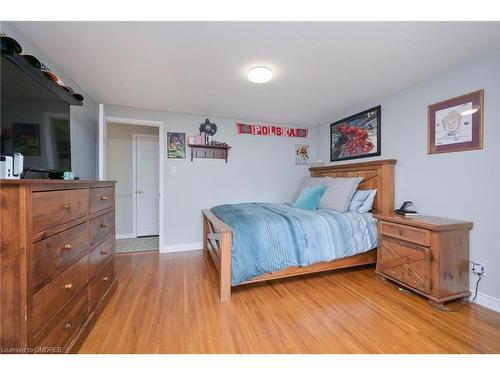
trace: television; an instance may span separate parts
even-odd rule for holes
[[[24,169],[56,172],[71,171],[70,113],[70,105],[10,60],[2,55],[0,68],[1,74],[1,102],[0,155],[9,155],[18,152],[24,155]]]

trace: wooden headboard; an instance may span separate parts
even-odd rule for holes
[[[395,188],[394,171],[394,166],[398,160],[392,159],[378,160],[367,162],[334,165],[330,166],[314,167],[310,168],[311,177],[321,177],[325,176],[336,177],[364,177],[358,187],[359,190],[377,189],[377,193],[372,212],[375,213],[385,213],[383,214],[393,213],[394,209],[394,192]]]

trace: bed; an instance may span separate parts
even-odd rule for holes
[[[357,189],[377,189],[377,193],[371,213],[362,214],[352,213],[339,213],[329,210],[308,211],[295,208],[286,203],[250,203],[234,205],[219,205],[210,210],[203,210],[203,237],[204,251],[208,251],[219,274],[219,292],[221,301],[228,301],[231,297],[231,287],[239,285],[336,269],[376,263],[376,237],[373,213],[391,213],[394,209],[394,167],[396,159],[347,164],[310,168],[311,177],[363,177]],[[251,252],[254,259],[244,257]],[[274,241],[275,245],[269,247],[269,241]]]

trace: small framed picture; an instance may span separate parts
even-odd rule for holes
[[[295,147],[295,164],[298,165],[309,165],[310,163],[310,158],[309,145],[305,144],[296,144]]]
[[[186,134],[184,133],[171,132],[167,132],[168,146],[168,158],[175,159],[182,159],[186,158]]]
[[[433,104],[428,106],[428,154],[462,151],[477,150],[483,148],[483,110],[484,90],[479,90],[474,92]]]

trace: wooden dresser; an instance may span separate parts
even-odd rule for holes
[[[114,260],[115,239],[114,182],[110,181],[15,180],[0,180],[0,241],[1,245],[0,272],[0,346],[3,353],[25,352],[30,353],[75,352],[83,341],[117,285]]]
[[[378,220],[378,240],[376,273],[427,297],[430,303],[442,306],[444,302],[469,296],[469,233],[473,223],[436,217],[424,216],[407,217],[391,215],[374,215]]]

